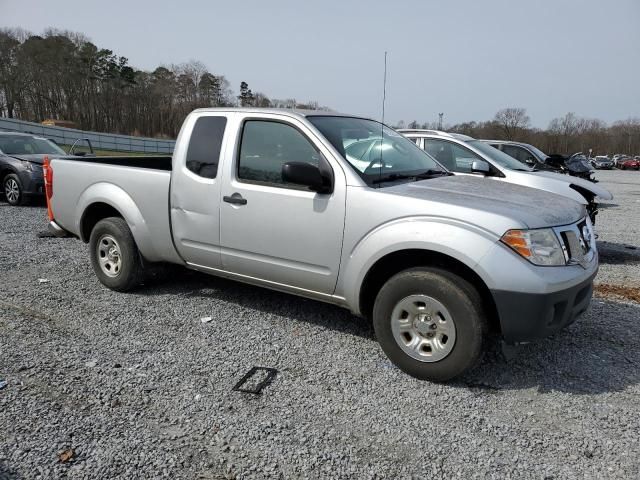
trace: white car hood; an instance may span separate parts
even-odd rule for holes
[[[545,171],[537,171],[535,172],[527,172],[527,175],[533,175],[556,181],[575,185],[585,189],[595,194],[601,200],[613,200],[613,195],[607,190],[590,181],[578,177],[557,173]]]

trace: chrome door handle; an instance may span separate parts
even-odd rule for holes
[[[247,204],[247,200],[244,198],[238,193],[235,193],[230,196],[224,196],[222,201],[232,204],[240,205],[244,205]]]

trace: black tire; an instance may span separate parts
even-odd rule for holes
[[[474,367],[479,360],[483,352],[487,327],[487,321],[482,306],[481,296],[471,284],[459,276],[439,268],[421,267],[402,271],[387,281],[378,293],[373,309],[373,322],[376,336],[384,352],[393,363],[406,373],[418,379],[443,382],[458,376]],[[394,337],[391,325],[392,312],[397,304],[410,295],[426,295],[436,300],[447,308],[455,325],[455,340],[452,350],[441,360],[431,362],[421,361],[413,358],[402,349]]]
[[[92,230],[89,243],[91,263],[94,271],[101,283],[113,291],[124,292],[133,290],[141,283],[143,275],[143,268],[140,254],[132,234],[125,220],[118,217],[109,217],[98,222]],[[113,270],[108,274],[101,265],[100,256],[98,246],[99,242],[108,242],[114,241],[118,251],[120,260],[117,271]]]
[[[28,198],[24,194],[24,189],[21,181],[18,175],[14,174],[9,174],[3,179],[2,184],[2,192],[4,195],[6,200],[10,205],[15,206],[26,205],[28,202]],[[17,187],[17,197],[8,193],[8,190],[11,188],[15,193]]]

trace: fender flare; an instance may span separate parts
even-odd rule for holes
[[[142,215],[139,209],[129,194],[121,188],[111,183],[104,182],[100,182],[91,185],[84,190],[78,199],[75,212],[75,216],[78,220],[75,226],[76,231],[82,236],[82,225],[87,211],[90,206],[99,203],[103,203],[110,206],[119,212],[129,227],[140,252],[145,257],[153,257],[157,256],[153,246],[151,235]],[[84,241],[89,240],[83,238]]]
[[[479,264],[483,257],[493,248],[499,239],[496,234],[475,225],[439,217],[422,217],[403,218],[379,226],[363,237],[350,252],[345,252],[346,267],[338,282],[336,293],[344,296],[346,302],[354,313],[360,314],[360,295],[366,275],[379,260],[390,254],[406,250],[421,250],[441,254],[456,260],[475,272],[488,287],[493,283],[488,273]]]

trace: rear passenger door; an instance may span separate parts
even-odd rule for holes
[[[200,116],[192,116],[187,119],[175,146],[170,195],[170,205],[172,232],[176,249],[186,262],[212,268],[221,268],[219,212],[221,186],[219,162],[223,158],[227,118],[226,114],[206,112]],[[183,135],[189,135],[188,143],[182,140]],[[167,206],[158,205],[159,209]]]

